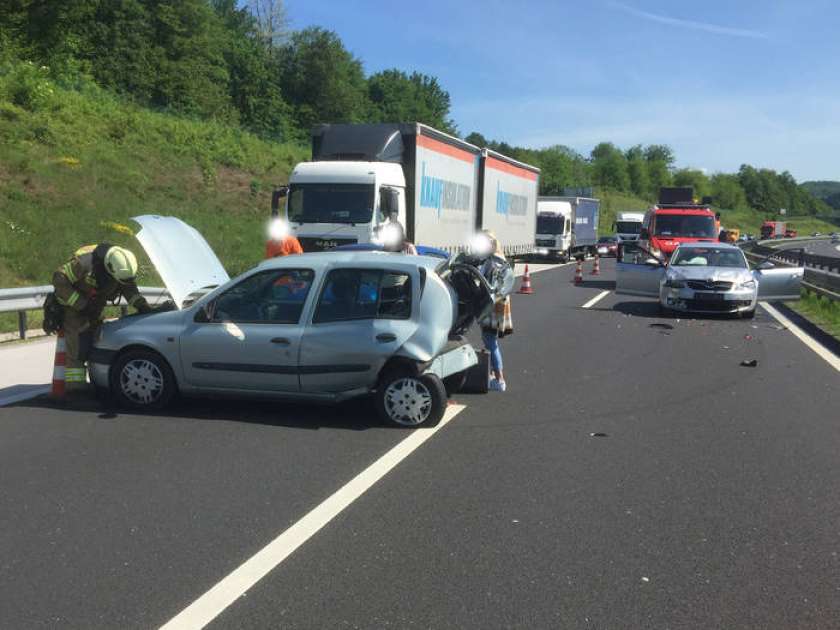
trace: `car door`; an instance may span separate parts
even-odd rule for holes
[[[417,326],[411,319],[414,305],[419,297],[418,271],[411,272],[371,268],[334,268],[327,273],[314,308],[311,322],[306,328],[302,341],[300,357],[300,378],[302,391],[336,393],[372,387],[383,365],[409,338]]]
[[[757,269],[753,273],[758,285],[758,300],[773,301],[782,300],[787,301],[800,299],[800,291],[801,283],[804,273],[804,268],[800,267],[772,267],[774,268]]]
[[[655,259],[643,248],[634,242],[624,242],[621,247],[616,266],[616,293],[649,297],[659,297],[660,283],[665,273],[665,267],[662,263],[654,264],[647,262]]]
[[[181,361],[187,383],[198,388],[247,390],[273,392],[299,392],[298,357],[303,329],[302,321],[315,275],[311,269],[294,268],[266,270],[252,274],[214,299],[197,312],[193,322],[186,327],[180,338]]]

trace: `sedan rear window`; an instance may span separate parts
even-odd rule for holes
[[[409,274],[388,271],[351,269],[340,269],[329,272],[312,322],[319,323],[368,319],[409,319],[411,311],[411,283]]]

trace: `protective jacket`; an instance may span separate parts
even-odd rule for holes
[[[57,269],[53,276],[53,283],[58,303],[91,319],[99,319],[107,302],[118,299],[121,294],[131,306],[142,312],[152,310],[140,293],[135,281],[120,282],[108,273],[104,265],[105,254],[112,245],[104,243],[97,245],[90,245],[79,248],[72,259]]]
[[[288,235],[279,240],[271,239],[266,242],[266,258],[268,259],[280,256],[284,256],[294,254],[304,254],[303,249],[298,239],[292,235]]]

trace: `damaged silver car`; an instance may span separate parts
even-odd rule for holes
[[[512,289],[512,272],[499,278],[497,287],[491,287],[474,265],[463,261],[377,252],[332,252],[298,255],[268,260],[231,281],[200,233],[173,217],[142,216],[135,219],[143,229],[137,234],[179,309],[168,312],[126,317],[104,325],[89,362],[90,378],[99,388],[107,388],[118,403],[138,410],[162,408],[178,393],[271,396],[314,401],[335,402],[373,393],[379,416],[392,425],[413,427],[437,424],[444,412],[448,395],[444,381],[458,381],[477,361],[476,352],[463,336],[474,321],[490,311],[496,297]]]

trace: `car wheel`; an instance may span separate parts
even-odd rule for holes
[[[463,370],[463,371],[452,374],[444,378],[443,381],[447,395],[450,396],[461,391],[467,382],[468,374],[468,370]]]
[[[111,391],[117,403],[122,406],[140,410],[157,410],[165,407],[176,393],[176,384],[174,374],[166,361],[157,353],[145,350],[131,350],[121,355],[111,369]]]
[[[753,319],[755,316],[755,308],[752,309],[747,311],[745,311],[741,312],[741,317],[744,319]]]
[[[384,378],[377,391],[375,400],[378,412],[383,421],[391,425],[403,428],[411,428],[436,425],[442,417],[446,407],[447,396],[445,387],[440,378],[433,374],[412,375],[404,371],[395,371]]]

